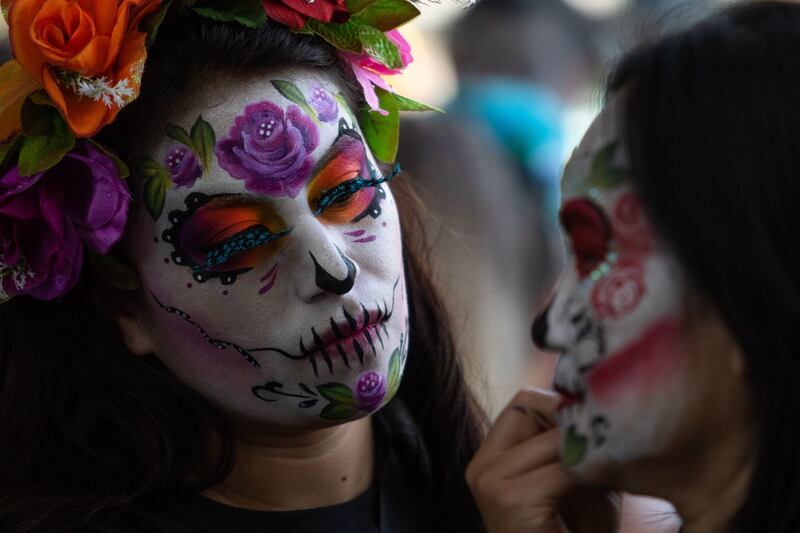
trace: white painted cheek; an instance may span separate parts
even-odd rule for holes
[[[621,349],[644,333],[651,326],[655,323],[666,318],[679,316],[681,312],[681,303],[684,286],[683,278],[678,266],[672,258],[663,253],[653,253],[643,261],[645,289],[640,301],[632,312],[618,319],[608,319],[604,321],[608,351],[611,355]]]
[[[573,341],[572,312],[576,304],[575,299],[580,296],[578,292],[580,286],[577,273],[574,268],[567,267],[558,283],[558,288],[547,316],[547,327],[546,344],[552,348],[566,349]]]

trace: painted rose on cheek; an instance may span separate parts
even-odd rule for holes
[[[600,319],[612,318],[619,319],[635,311],[645,293],[644,270],[641,265],[631,262],[622,262],[615,265],[610,272],[596,283],[592,292],[592,300],[593,308]]]
[[[371,411],[375,409],[379,406],[385,395],[386,391],[386,381],[382,375],[374,371],[369,371],[360,375],[357,382],[355,393],[356,406],[365,411]]]
[[[630,253],[648,253],[653,247],[653,233],[638,195],[632,191],[625,191],[618,199],[614,208],[613,226],[615,240],[619,243],[620,249],[624,249]]]
[[[220,166],[236,179],[244,180],[248,190],[270,196],[283,196],[294,198],[301,189],[312,172],[314,161],[311,154],[319,145],[319,133],[315,124],[295,105],[290,106],[285,115],[280,107],[270,102],[264,101],[246,107],[243,115],[237,116],[227,139],[218,142],[215,150]]]
[[[170,148],[164,159],[164,164],[170,172],[170,178],[177,187],[192,187],[198,179],[202,176],[203,170],[195,154],[185,146],[181,145],[176,145]]]

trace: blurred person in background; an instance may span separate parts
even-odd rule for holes
[[[559,0],[484,0],[468,11],[451,30],[451,46],[459,78],[459,93],[444,115],[406,122],[399,156],[406,169],[425,183],[420,192],[428,208],[430,237],[436,242],[435,271],[456,318],[461,320],[461,346],[476,361],[491,387],[489,402],[496,412],[522,383],[529,369],[531,348],[526,332],[538,300],[545,298],[561,263],[561,246],[556,227],[557,183],[563,160],[563,114],[565,107],[590,86],[596,63],[587,33],[589,23]]]
[[[800,74],[795,63],[800,51],[800,4],[770,0],[730,7],[696,25],[645,44],[624,57],[609,80],[607,104],[565,169],[560,219],[570,250],[564,273],[552,303],[533,325],[534,340],[541,348],[561,352],[554,381],[556,393],[522,392],[503,413],[466,473],[490,532],[563,532],[557,501],[569,482],[653,495],[674,502],[686,533],[747,532],[786,533],[800,531],[800,473],[794,425],[800,416],[800,360],[793,335],[800,327],[800,258],[796,237],[800,163]]]

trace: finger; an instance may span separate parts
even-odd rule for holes
[[[491,475],[503,479],[511,479],[549,464],[558,464],[559,460],[560,436],[559,430],[553,429],[537,435],[498,455],[488,466],[486,472],[491,471]]]
[[[532,502],[558,501],[575,489],[576,485],[574,481],[570,478],[559,463],[551,463],[517,477],[513,481],[514,486],[528,494]]]
[[[554,414],[555,409],[559,402],[559,397],[555,392],[538,389],[526,389],[519,392],[499,416],[488,434],[484,445],[488,450],[497,451],[503,451],[538,434],[551,429],[556,425]]]

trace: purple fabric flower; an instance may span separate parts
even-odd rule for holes
[[[386,391],[386,381],[382,375],[375,371],[368,371],[361,374],[358,379],[354,396],[357,407],[362,410],[367,411],[375,410],[379,406],[385,395]]]
[[[190,149],[183,145],[174,145],[169,150],[164,159],[164,164],[170,172],[171,179],[177,187],[192,187],[202,174],[203,170],[196,156]]]
[[[11,168],[0,179],[0,272],[6,273],[0,280],[2,290],[11,295],[27,294],[42,300],[51,300],[68,292],[78,282],[82,265],[84,245],[104,255],[121,238],[131,198],[126,183],[120,179],[114,161],[88,142],[79,141],[76,146],[58,165],[47,171],[27,177],[20,176],[17,167]]]
[[[237,116],[229,132],[229,137],[218,142],[215,150],[220,166],[236,179],[245,180],[245,186],[250,191],[270,196],[282,196],[295,197],[311,174],[313,166],[311,154],[319,144],[319,134],[316,126],[295,104],[289,107],[285,116],[283,110],[273,103],[263,101],[246,107],[243,115]]]
[[[315,111],[320,121],[325,122],[330,122],[337,119],[339,110],[336,102],[329,92],[319,85],[313,91],[309,102],[311,106]]]

